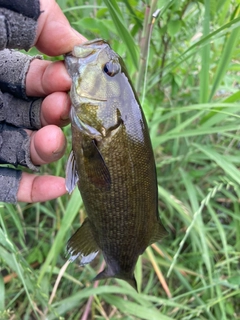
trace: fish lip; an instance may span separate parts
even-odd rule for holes
[[[70,51],[68,52],[63,55],[64,57],[64,58],[70,55],[72,55],[72,51]]]
[[[76,92],[77,88],[76,90],[76,85],[73,84],[72,87],[71,97],[72,96],[74,95],[80,98],[86,99],[89,101],[87,102],[95,101],[93,102],[98,101],[96,102],[100,101],[105,102],[109,100],[107,99],[102,99],[97,97],[89,96],[85,94],[80,94]],[[73,77],[73,83],[74,81],[74,75]]]
[[[73,56],[71,52],[65,55],[64,56],[65,64],[66,62],[69,66],[69,63],[76,62],[77,62],[77,57]]]
[[[107,44],[109,45],[107,41],[101,38],[98,38],[96,39],[84,42],[82,45],[86,46],[93,45],[98,45],[102,46],[103,44]]]
[[[71,55],[73,54],[67,54],[69,55],[65,55],[64,63],[67,70],[67,72],[71,78],[73,78],[77,76],[78,68],[79,63],[77,58],[73,56]]]
[[[64,58],[71,57],[79,58],[78,56],[74,54],[74,48],[76,47],[80,47],[84,48],[85,47],[87,48],[92,47],[92,52],[89,51],[89,55],[84,56],[83,58],[85,58],[97,51],[101,51],[106,47],[110,47],[109,43],[105,40],[100,38],[92,40],[91,40],[74,46],[72,51],[68,52],[69,53],[64,54]]]
[[[85,95],[78,95],[79,97],[87,99],[90,101],[107,101],[107,99],[103,99],[97,98],[89,97]]]
[[[72,51],[69,52],[63,55],[65,61],[71,59],[72,58],[76,58],[76,57],[72,55]]]

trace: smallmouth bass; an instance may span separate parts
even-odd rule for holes
[[[71,262],[78,259],[81,266],[90,262],[96,257],[98,252],[102,251],[106,264],[106,268],[96,276],[95,280],[110,278],[118,278],[126,281],[137,290],[137,285],[134,275],[135,266],[138,258],[149,245],[159,240],[167,234],[161,222],[158,213],[158,197],[156,171],[154,157],[146,121],[136,94],[132,86],[123,61],[110,47],[108,43],[101,39],[97,39],[74,47],[73,51],[65,56],[65,64],[72,81],[70,96],[72,102],[71,113],[72,143],[72,151],[67,164],[66,173],[66,187],[69,193],[78,185],[88,217],[68,242],[67,247]]]

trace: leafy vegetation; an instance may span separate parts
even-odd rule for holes
[[[167,319],[205,319],[209,320],[240,319],[240,273],[239,269],[240,247],[240,215],[239,128],[239,107],[240,95],[239,78],[240,66],[239,62],[240,0],[175,0],[169,1],[103,0],[58,0],[72,26],[89,39],[101,37],[109,41],[114,50],[123,57],[138,93],[147,118],[156,158],[159,188],[159,207],[161,217],[170,235],[162,241],[149,247],[139,260],[136,269],[136,277],[141,291],[137,293],[122,281],[110,280],[92,284],[91,280],[103,266],[101,255],[89,266],[79,268],[76,264],[66,265],[65,247],[66,241],[84,219],[85,214],[81,199],[77,190],[71,195],[47,203],[10,205],[1,203],[0,227],[0,319]],[[44,167],[41,171],[63,176],[67,155],[58,162]],[[71,138],[69,126],[65,130],[70,145]],[[152,20],[152,14],[160,8],[159,16]]]

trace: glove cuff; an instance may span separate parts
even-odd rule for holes
[[[11,164],[15,166],[19,165],[27,167],[33,170],[37,170],[37,167],[31,162],[30,153],[30,139],[28,135],[25,130],[10,125],[4,124],[0,124],[0,164]]]
[[[26,16],[8,9],[0,7],[0,28],[1,32],[0,37],[0,50],[6,48],[13,49],[23,49],[28,50],[34,45],[34,41],[36,36],[36,30],[37,24],[36,20]]]
[[[17,127],[22,127],[33,130],[40,129],[41,127],[40,114],[40,110],[42,99],[33,99],[29,101],[18,99],[11,95],[7,93],[3,94],[0,91],[0,121],[2,122],[4,121]]]
[[[8,168],[0,168],[0,201],[5,202],[12,203],[16,203],[17,201],[17,194],[19,187],[22,174],[22,172],[20,171]]]

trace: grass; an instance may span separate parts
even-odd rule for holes
[[[44,203],[32,205],[23,203],[16,206],[2,203],[0,209],[0,319],[161,319],[198,320],[240,319],[240,273],[239,269],[240,247],[240,234],[239,111],[240,92],[239,87],[239,43],[240,5],[234,0],[208,1],[174,0],[170,2],[161,0],[141,2],[132,0],[116,1],[90,1],[58,0],[60,5],[73,27],[90,39],[102,37],[110,41],[112,47],[124,58],[129,72],[138,90],[148,122],[155,154],[158,177],[159,208],[161,217],[169,233],[168,237],[148,248],[140,258],[136,268],[136,277],[141,290],[137,293],[121,280],[92,283],[91,280],[104,265],[100,254],[92,264],[80,268],[75,264],[66,265],[66,241],[84,219],[85,212],[77,189],[72,195]],[[68,154],[55,164],[41,167],[42,172],[63,176]],[[151,30],[152,13],[162,9]],[[71,139],[69,126],[64,131],[69,141],[69,149]]]

